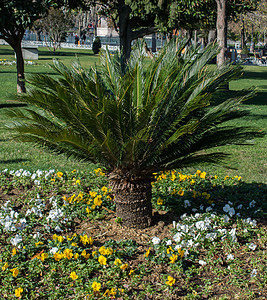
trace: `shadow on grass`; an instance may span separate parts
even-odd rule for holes
[[[45,60],[49,58],[66,56],[69,57],[84,56],[96,57],[93,53],[88,50],[77,49],[79,50],[74,49],[72,50],[59,51],[55,53],[53,52],[40,50],[38,51],[39,57],[39,61],[40,60]],[[44,56],[42,57],[40,57],[40,56]]]
[[[257,219],[258,222],[267,226],[267,184],[259,183],[251,183],[239,182],[238,184],[230,186],[223,185],[213,186],[213,183],[206,181],[208,182],[195,190],[200,193],[194,199],[192,191],[186,191],[182,197],[176,194],[172,195],[168,193],[162,193],[155,191],[152,198],[156,199],[160,198],[164,199],[164,207],[167,211],[166,213],[162,213],[162,211],[154,213],[153,221],[153,225],[158,224],[158,222],[163,221],[166,225],[170,225],[175,221],[179,221],[181,215],[185,214],[205,213],[207,208],[211,213],[215,213],[219,215],[223,215],[227,214],[222,208],[227,204],[228,204],[235,209],[234,217]],[[211,195],[209,199],[205,198],[207,196],[201,196],[204,192]]]
[[[212,99],[213,99],[212,105],[217,105],[221,103],[230,98],[238,97],[240,96],[244,96],[249,93],[246,91],[235,91],[231,90],[225,92],[219,91],[214,94]],[[256,92],[256,95],[250,99],[247,100],[243,102],[246,105],[266,105],[267,101],[266,102],[267,96],[267,91],[265,92]]]
[[[5,164],[16,163],[27,162],[30,160],[26,159],[15,159],[11,160],[0,160],[0,165]]]
[[[242,79],[246,79],[261,80],[266,80],[266,74],[267,68],[264,67],[264,69],[259,69],[259,72],[255,72],[246,70],[243,75],[242,78]]]
[[[11,47],[10,49],[8,48],[1,48],[0,50],[0,54],[1,56],[8,55],[14,55],[14,51]]]

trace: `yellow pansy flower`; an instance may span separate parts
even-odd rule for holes
[[[121,271],[122,270],[124,270],[128,268],[128,264],[127,263],[120,266]]]
[[[163,205],[164,202],[162,198],[159,197],[157,200],[157,205]]]
[[[199,178],[205,179],[206,175],[206,172],[201,172],[199,176],[201,177]]]
[[[79,276],[75,273],[77,272],[71,272],[69,277],[74,280],[76,280],[78,277]]]
[[[85,259],[88,259],[90,257],[90,253],[86,253],[86,250],[83,250],[81,254]]]
[[[168,279],[165,283],[170,286],[172,286],[175,282],[176,281],[172,276],[168,276]]]
[[[57,240],[61,243],[64,241],[64,237],[62,236],[57,236]]]
[[[95,192],[89,191],[89,193],[90,197],[95,198],[97,196],[97,192]]]
[[[60,179],[63,175],[63,173],[62,172],[57,172],[56,176],[57,175]]]
[[[23,288],[17,288],[19,289],[15,289],[15,296],[17,297],[21,297],[21,295],[23,292]]]
[[[15,277],[19,274],[19,270],[16,268],[10,269],[11,273],[12,271],[12,276]]]
[[[178,253],[182,259],[183,255],[184,256],[185,251],[180,248],[178,248]]]
[[[171,193],[173,195],[177,193],[177,190],[175,189],[173,189]]]
[[[14,256],[17,252],[16,248],[13,248],[12,251],[12,256]]]
[[[132,269],[129,271],[129,275],[132,276],[130,275],[134,274],[135,271]]]
[[[55,253],[54,254],[54,258],[57,262],[58,261],[63,258],[63,254],[57,252]]]
[[[174,262],[178,259],[178,255],[175,255],[173,252],[172,256],[169,257],[170,261],[170,263],[176,263]]]
[[[43,242],[39,241],[40,242],[36,242],[35,245],[37,248],[38,246],[43,244]]]
[[[152,248],[150,248],[145,252],[144,257],[148,257],[150,253],[150,249]]]
[[[95,281],[94,281],[91,286],[95,292],[99,292],[101,288],[101,283],[99,283]]]
[[[183,196],[184,194],[184,192],[181,188],[178,192],[178,195]]]
[[[101,206],[102,202],[101,197],[103,196],[99,195],[96,197],[95,197],[94,201],[94,205],[97,206]]]
[[[42,253],[40,257],[41,261],[43,261],[48,258],[48,254],[46,253]]]
[[[87,236],[87,234],[86,234],[82,236],[81,234],[80,238],[80,242],[81,241],[83,245],[89,244],[93,244],[93,239],[92,238]]]
[[[106,265],[107,263],[106,262],[107,260],[105,256],[101,255],[100,255],[98,259],[98,262],[102,265]]]
[[[196,173],[196,175],[200,175],[202,172],[199,170],[197,170]]]
[[[166,251],[168,255],[171,251],[174,252],[174,251],[170,245],[169,247]]]
[[[68,248],[64,250],[63,254],[64,258],[66,258],[70,260],[73,256],[72,249],[68,249]]]
[[[118,257],[117,259],[115,259],[114,263],[115,265],[119,265],[123,263],[122,262]]]

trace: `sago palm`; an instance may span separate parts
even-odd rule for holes
[[[20,140],[35,142],[50,149],[96,163],[102,164],[107,170],[109,181],[114,193],[116,205],[116,213],[126,226],[143,228],[149,226],[152,216],[151,193],[151,182],[155,172],[191,166],[206,162],[219,162],[225,155],[220,152],[206,154],[204,150],[224,145],[241,143],[260,134],[247,128],[235,128],[223,123],[245,115],[238,106],[246,97],[230,99],[218,105],[209,106],[213,93],[223,84],[240,75],[240,67],[226,66],[218,69],[207,67],[208,62],[218,53],[218,47],[212,44],[203,50],[191,48],[183,53],[185,42],[172,40],[153,61],[145,57],[142,42],[137,43],[127,64],[117,54],[113,55],[108,51],[104,51],[101,56],[102,68],[85,70],[76,62],[69,68],[56,60],[52,66],[58,77],[40,74],[33,75],[29,81],[31,87],[22,100],[30,105],[26,108],[9,110],[8,114],[12,121],[8,127],[17,131]]]

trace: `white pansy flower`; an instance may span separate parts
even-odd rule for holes
[[[250,277],[255,277],[257,274],[257,269],[253,269],[250,275]]]
[[[58,252],[59,248],[58,247],[54,247],[52,248],[51,248],[49,252],[52,254],[56,254],[54,253]]]
[[[173,237],[174,241],[177,243],[179,243],[180,242],[183,235],[183,233],[180,232],[176,233]]]
[[[41,235],[40,232],[38,232],[34,234],[33,237],[35,239],[40,238]]]
[[[212,241],[216,239],[217,235],[217,233],[214,233],[210,232],[212,233],[207,233],[206,235],[206,239],[208,239]]]
[[[22,240],[22,236],[17,234],[15,237],[10,239],[10,241],[13,246],[17,246]]]
[[[168,246],[172,245],[172,241],[171,240],[167,240],[166,243],[167,247]]]
[[[182,220],[187,218],[187,214],[185,213],[180,217]]]
[[[62,232],[63,231],[58,225],[55,227],[55,231],[58,232]]]
[[[230,217],[226,215],[224,215],[223,218],[225,223],[228,223],[230,219]]]
[[[257,245],[253,243],[250,243],[248,246],[248,248],[254,251],[257,247]]]
[[[190,200],[184,200],[184,207],[186,208],[191,206],[190,202],[188,201]]]
[[[229,207],[231,206],[228,204],[227,204],[223,207],[223,211],[229,214],[231,218],[235,213],[235,211],[233,207]]]
[[[206,230],[207,228],[204,221],[199,221],[195,223],[196,228],[200,230]]]
[[[253,199],[249,204],[249,206],[250,208],[255,207],[256,203],[255,199],[254,201]]]
[[[201,266],[205,266],[207,263],[203,260],[199,260],[199,262],[198,262]]]
[[[229,260],[233,260],[234,258],[233,254],[228,254],[226,259]]]
[[[152,243],[155,245],[159,244],[161,240],[159,239],[161,238],[155,237],[152,238]]]

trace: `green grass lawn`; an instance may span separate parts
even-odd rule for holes
[[[66,160],[64,156],[59,157],[52,155],[42,149],[37,149],[30,144],[26,144],[18,143],[10,139],[10,132],[0,129],[0,169],[6,168],[13,169],[23,168],[31,170],[51,168],[69,170],[76,168],[86,170],[91,168],[90,164],[83,163],[71,160]],[[246,182],[267,182],[266,173],[267,153],[266,155],[267,142],[267,138],[262,138],[254,141],[253,145],[245,146],[233,146],[223,147],[223,150],[231,154],[224,167],[220,166],[198,166],[209,172],[223,176],[241,175]],[[236,91],[253,87],[257,88],[257,96],[247,101],[243,106],[251,111],[251,116],[235,121],[235,125],[242,126],[248,125],[257,127],[260,130],[266,131],[267,127],[266,117],[267,113],[266,101],[267,97],[267,68],[255,66],[244,66],[244,76],[240,79],[230,83],[231,92],[225,95],[222,91],[216,96],[220,100],[232,95]],[[54,58],[58,59],[68,65],[78,57],[83,67],[89,67],[95,64],[99,64],[99,57],[94,55],[91,50],[79,49],[63,49],[55,56],[50,51],[45,48],[39,48],[39,59],[35,65],[25,65],[26,78],[33,72],[54,74],[48,65]],[[15,65],[9,66],[0,65],[0,80],[1,84],[0,97],[0,109],[14,105],[14,101],[16,97],[16,69]],[[7,46],[0,46],[0,59],[14,60],[14,55],[12,49]],[[0,116],[0,120],[5,123],[5,120]],[[194,172],[195,170],[186,170],[186,172]]]

